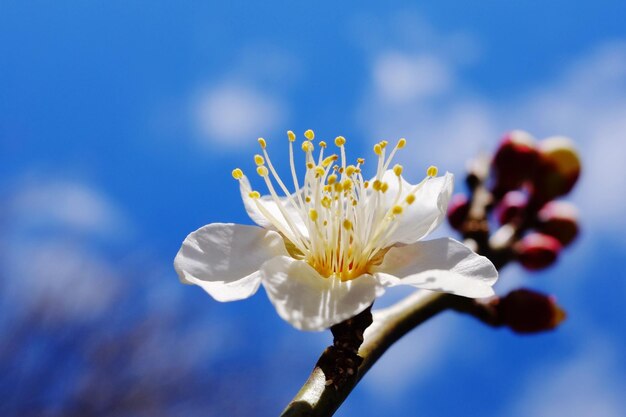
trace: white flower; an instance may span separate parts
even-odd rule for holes
[[[254,155],[258,173],[266,183],[270,195],[262,196],[251,188],[249,181],[240,169],[235,169],[232,176],[239,181],[244,205],[251,219],[261,227],[219,223],[208,224],[187,236],[173,264],[182,282],[199,285],[218,301],[231,301],[251,297],[262,284],[279,315],[300,330],[322,330],[360,313],[385,291],[385,287],[403,284],[475,298],[493,296],[492,286],[497,278],[497,271],[490,261],[453,239],[446,238],[423,242],[423,238],[439,225],[444,218],[453,185],[453,176],[448,173],[439,178],[435,167],[429,168],[425,179],[415,186],[403,180],[400,164],[388,169],[395,152],[406,145],[402,138],[386,157],[387,141],[374,145],[377,162],[376,175],[369,181],[364,180],[361,170],[364,160],[359,158],[356,165],[347,165],[343,136],[334,139],[340,155],[323,156],[327,144],[319,141],[320,155],[314,159],[313,131],[308,130],[301,146],[305,154],[306,170],[303,183],[299,182],[294,164],[293,145],[295,134],[288,132],[291,170],[295,192],[291,193],[274,168],[267,153],[265,139],[259,139],[263,155]],[[279,196],[275,186],[285,195]]]

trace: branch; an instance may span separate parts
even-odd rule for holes
[[[365,332],[365,339],[357,354],[363,359],[353,377],[337,385],[330,375],[337,372],[325,365],[333,362],[331,347],[325,351],[305,384],[283,412],[282,417],[305,416],[331,416],[347,397],[359,381],[390,347],[408,332],[439,313],[448,309],[469,314],[492,326],[499,326],[498,321],[489,305],[469,299],[447,294],[419,290],[391,307],[375,312],[373,323]]]

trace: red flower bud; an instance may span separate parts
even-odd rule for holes
[[[518,188],[525,179],[531,178],[537,162],[538,157],[534,139],[529,133],[519,130],[515,130],[504,136],[494,156],[492,163],[496,176],[496,184],[493,191],[500,196],[507,191]]]
[[[543,269],[551,265],[555,262],[562,247],[560,242],[554,237],[535,232],[527,235],[515,246],[517,258],[521,265],[530,270],[538,270]]]
[[[462,194],[454,194],[451,199],[448,206],[448,212],[447,214],[449,223],[453,229],[460,231],[469,213],[470,206],[466,195]]]
[[[581,164],[578,154],[571,140],[565,137],[553,137],[543,140],[539,145],[539,165],[534,180],[534,193],[541,201],[548,201],[552,199],[566,194],[571,191],[577,180],[580,174]]]
[[[525,213],[528,202],[528,198],[526,194],[520,191],[509,191],[503,198],[496,208],[496,215],[499,222],[502,225],[518,220],[522,219]]]
[[[557,327],[566,317],[566,313],[556,302],[555,297],[526,289],[518,289],[510,293],[506,296],[500,299],[495,306],[500,322],[518,333],[531,333],[551,330]]]
[[[542,233],[556,238],[563,246],[567,246],[575,239],[579,232],[578,221],[578,212],[575,206],[571,203],[560,201],[551,201],[544,206],[538,213],[538,224],[537,229]]]

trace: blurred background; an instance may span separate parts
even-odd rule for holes
[[[251,170],[258,136],[265,137],[276,166],[287,163],[286,130],[315,129],[318,139],[347,138],[349,157],[369,156],[374,141],[406,137],[410,144],[398,157],[409,180],[418,180],[431,163],[457,174],[457,187],[461,191],[465,160],[494,149],[503,132],[521,127],[540,138],[557,134],[570,135],[578,145],[585,165],[581,180],[571,197],[581,210],[582,235],[551,269],[532,275],[515,266],[505,268],[496,291],[504,292],[522,285],[557,295],[570,317],[556,332],[527,336],[489,328],[469,318],[447,313],[427,323],[395,345],[366,377],[336,415],[343,416],[620,416],[626,407],[626,317],[625,311],[626,197],[623,190],[626,167],[626,5],[622,0],[460,3],[455,1],[361,1],[358,7],[336,2],[315,2],[33,1],[0,0],[0,408],[1,416],[276,416],[302,385],[322,349],[331,341],[330,333],[301,333],[279,319],[262,290],[249,300],[222,305],[198,288],[180,285],[171,263],[184,237],[207,222],[249,223],[230,172],[235,167]],[[403,294],[394,290],[380,304],[389,303]]]

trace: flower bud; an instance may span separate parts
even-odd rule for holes
[[[578,212],[575,206],[570,203],[562,201],[551,201],[544,206],[538,213],[538,224],[537,229],[542,233],[556,238],[563,246],[567,246],[575,239],[579,232],[578,219]]]
[[[448,206],[448,211],[447,215],[449,223],[453,229],[460,231],[469,213],[470,205],[466,195],[462,194],[454,194],[451,199]]]
[[[560,242],[555,238],[551,236],[535,232],[527,235],[515,247],[518,261],[527,269],[532,270],[538,270],[543,269],[551,265],[555,262],[562,247]]]
[[[534,191],[537,197],[545,201],[564,195],[571,191],[577,180],[580,174],[581,164],[578,154],[571,140],[565,137],[560,137],[556,136],[545,139],[539,145],[539,165],[534,180]]]
[[[524,217],[528,202],[528,198],[526,194],[520,191],[511,191],[506,194],[496,208],[496,216],[500,224],[502,225],[520,220]]]
[[[496,184],[494,188],[495,193],[501,195],[508,191],[518,188],[525,179],[531,178],[538,159],[535,143],[535,139],[527,132],[519,130],[515,130],[510,132],[504,136],[494,156],[492,163],[496,176]]]
[[[495,306],[500,322],[518,333],[533,333],[551,330],[557,327],[566,317],[566,313],[556,302],[555,297],[537,292],[527,289],[519,289],[509,293],[509,294],[499,300]]]

